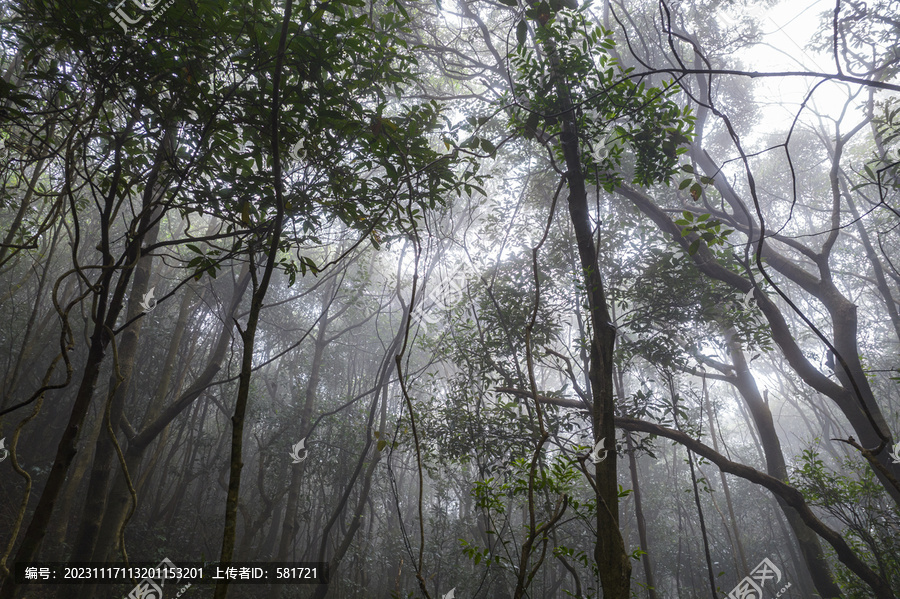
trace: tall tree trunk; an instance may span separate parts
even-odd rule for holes
[[[810,575],[808,567],[804,561],[803,555],[799,554],[795,546],[796,538],[788,528],[785,523],[785,519],[782,514],[777,516],[779,530],[785,540],[796,572],[799,577],[799,590],[804,597],[822,597],[815,590],[815,584]]]
[[[58,503],[58,513],[51,523],[48,533],[48,545],[47,558],[62,561],[66,559],[64,552],[65,544],[71,522],[68,516],[73,508],[78,493],[85,476],[89,470],[98,435],[102,434],[103,419],[102,415],[98,415],[91,424],[86,436],[85,449],[76,456],[74,464]]]
[[[126,312],[126,320],[135,320],[122,334],[122,340],[118,345],[116,355],[118,359],[110,374],[108,402],[102,416],[103,424],[97,441],[82,518],[72,551],[72,561],[91,560],[106,505],[109,481],[112,471],[112,465],[116,452],[112,437],[118,434],[125,401],[130,385],[144,319],[141,315],[144,309],[141,305],[149,287],[153,257],[147,254],[138,260],[134,272],[131,291]],[[78,599],[89,599],[95,594],[96,582],[87,582],[79,587]],[[145,243],[154,244],[158,236],[159,228],[158,221],[145,236]],[[75,594],[75,588],[60,588],[60,599],[71,597]],[[154,196],[160,197],[165,189],[154,190]]]
[[[115,213],[116,200],[115,193],[122,166],[118,161],[114,167],[111,191],[104,199],[104,204],[99,216],[100,243],[99,248],[103,257],[103,268],[96,284],[93,328],[82,376],[68,420],[57,447],[56,455],[45,485],[14,561],[20,563],[35,561],[71,464],[77,452],[77,446],[83,424],[93,398],[96,385],[107,348],[111,340],[109,332],[114,326],[122,307],[124,294],[131,272],[128,268],[120,270],[118,282],[114,290],[115,261],[111,251],[112,218]],[[139,256],[144,235],[149,228],[149,210],[142,219],[126,249],[126,263],[133,264]],[[13,599],[16,585],[14,576],[7,576],[0,588],[0,599]],[[99,109],[99,99],[92,113]]]
[[[365,447],[357,462],[356,469],[348,482],[340,499],[328,521],[323,528],[322,537],[317,560],[327,561],[327,546],[331,530],[339,517],[344,513],[351,491],[359,476],[372,443],[372,432],[378,405],[382,406],[377,429],[384,440],[387,412],[387,394],[392,366],[392,358],[399,350],[405,336],[405,327],[400,327],[386,352],[379,370],[377,383],[366,429],[368,433]],[[343,538],[329,560],[329,571],[331,575],[335,574],[359,527],[371,488],[372,478],[386,448],[379,449],[377,444],[363,477],[363,483],[350,526],[344,533]],[[322,599],[328,594],[329,584],[320,584],[314,590],[312,599]],[[405,322],[409,316],[408,312],[400,322]],[[380,402],[378,395],[382,395]]]
[[[727,479],[724,472],[720,470],[719,473],[725,499],[733,533],[735,549],[738,560],[735,560],[735,565],[741,568],[745,572],[750,572],[749,567],[747,562],[738,524],[734,510],[730,489]],[[714,450],[720,452],[717,437],[717,426],[715,426],[715,422],[707,391],[705,379],[704,382],[704,390],[705,406],[709,424],[709,428]]]
[[[733,328],[726,332],[728,345],[734,365],[734,381],[746,404],[756,425],[765,455],[767,474],[788,483],[788,472],[771,412],[760,394],[756,381],[749,369],[741,344]],[[788,522],[795,534],[806,564],[818,591],[825,598],[841,597],[840,588],[835,584],[818,537],[803,521],[795,509],[787,505],[781,497],[775,496]]]
[[[574,228],[589,306],[592,341],[591,345],[589,377],[591,382],[592,420],[595,443],[605,439],[606,447],[615,444],[614,412],[615,400],[613,385],[613,352],[615,341],[615,329],[610,321],[589,212],[584,176],[580,162],[577,132],[571,101],[564,101],[561,142],[567,169],[566,177],[569,189],[568,204],[570,217]],[[617,457],[614,451],[609,451],[606,459],[596,464],[597,504],[597,537],[594,550],[594,557],[599,569],[604,596],[609,599],[627,599],[630,595],[631,562],[619,529],[617,470]],[[559,96],[568,100],[569,96],[565,82],[558,76],[557,88]]]
[[[647,532],[642,503],[642,495],[640,489],[637,464],[634,453],[635,447],[630,433],[626,432],[625,436],[627,448],[629,453],[629,461],[635,506],[635,514],[640,543],[640,548],[645,552],[641,557],[645,578],[650,599],[657,599],[658,595],[656,590]]]
[[[321,315],[317,329],[309,375],[304,395],[304,401],[301,409],[299,431],[304,439],[308,436],[311,419],[315,403],[321,368],[327,343],[326,334],[330,320],[328,315],[332,301],[337,279],[333,279],[322,294]],[[297,515],[301,486],[306,468],[306,460],[295,467],[291,466],[291,476],[280,540],[274,561],[288,561],[288,555],[294,543],[299,526]],[[270,596],[275,599],[283,594],[284,586],[274,584]]]
[[[226,565],[232,563],[237,527],[237,506],[239,499],[242,463],[244,421],[249,398],[256,335],[259,317],[277,260],[285,214],[285,205],[279,145],[279,122],[281,98],[280,94],[288,31],[293,8],[293,0],[286,0],[272,80],[271,131],[270,129],[275,199],[275,214],[271,227],[267,227],[271,240],[266,252],[266,261],[261,280],[257,281],[253,256],[255,249],[251,246],[249,255],[251,259],[250,272],[253,279],[253,291],[246,329],[240,332],[243,343],[243,349],[238,389],[232,423],[230,466],[220,559]],[[214,593],[214,599],[226,599],[228,592],[228,581],[217,583]]]
[[[227,354],[232,342],[233,318],[237,311],[250,280],[249,268],[245,266],[236,280],[229,306],[222,318],[222,328],[205,368],[187,390],[170,405],[163,410],[169,379],[164,375],[163,384],[157,391],[147,411],[141,431],[130,437],[125,454],[127,471],[132,478],[139,472],[146,453],[155,439],[165,432],[169,424],[195,401],[212,382]],[[96,547],[94,561],[102,562],[111,559],[113,553],[121,554],[123,549],[119,544],[119,532],[128,517],[132,499],[128,482],[121,470],[117,475],[108,500]],[[183,333],[188,313],[189,301],[184,298],[174,334],[180,339]],[[174,338],[170,344],[164,372],[170,372],[178,355],[178,344]],[[150,473],[148,468],[144,476]]]
[[[715,580],[715,575],[713,571],[707,529],[704,515],[701,504],[692,452],[688,451],[688,460],[691,478],[693,494],[701,531],[701,536],[703,543],[705,561],[712,598],[717,599],[717,594]]]
[[[82,426],[91,402],[108,341],[103,320],[99,318],[95,325],[83,374],[69,418],[58,446],[56,455],[47,480],[14,561],[20,563],[35,561],[69,468],[77,452],[77,446]],[[15,586],[14,576],[7,576],[0,590],[0,599],[13,599]]]
[[[549,41],[546,47],[552,80],[559,100],[559,118],[561,123],[560,148],[564,157],[569,195],[567,199],[569,214],[574,229],[590,316],[589,320],[591,332],[589,378],[591,385],[592,421],[595,444],[604,439],[607,448],[615,445],[613,366],[613,355],[616,331],[611,321],[601,274],[588,203],[585,177],[581,162],[577,123],[568,83],[561,71],[557,50]],[[631,562],[619,528],[617,469],[617,457],[614,451],[608,451],[606,458],[595,465],[597,508],[597,529],[594,558],[598,568],[605,599],[628,599],[630,595]]]
[[[254,280],[254,288],[246,329],[240,332],[243,343],[243,350],[238,390],[232,422],[230,465],[222,545],[220,555],[221,564],[232,564],[237,530],[237,504],[239,500],[243,447],[243,432],[250,391],[250,383],[253,367],[253,357],[259,317],[277,257],[278,245],[281,230],[283,213],[283,201],[280,201],[278,208],[272,244],[268,250],[262,281],[256,282],[255,265],[251,264],[251,275]],[[228,581],[217,583],[213,599],[226,599],[228,591]]]

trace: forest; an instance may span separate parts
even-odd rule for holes
[[[900,597],[900,0],[119,0],[10,0],[0,3],[0,599],[779,599]]]

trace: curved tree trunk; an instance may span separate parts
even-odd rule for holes
[[[245,266],[236,282],[229,308],[226,312],[218,339],[204,369],[191,386],[169,406],[163,409],[169,377],[163,377],[163,382],[147,410],[144,426],[141,431],[131,436],[125,454],[127,468],[130,476],[135,480],[147,451],[155,439],[166,429],[170,422],[190,406],[212,382],[215,375],[221,367],[232,341],[233,318],[250,280],[249,269]],[[127,518],[132,498],[124,475],[119,471],[110,492],[93,559],[98,562],[108,561],[116,553],[121,553],[122,548],[118,546],[118,533]],[[187,320],[189,303],[185,298],[178,320],[181,325],[176,327],[176,335],[182,335]],[[173,337],[166,363],[173,365],[178,355],[178,346]]]
[[[828,310],[833,326],[833,344],[841,358],[846,362],[850,373],[839,364],[834,367],[839,383],[828,377],[809,361],[795,339],[787,322],[777,305],[763,293],[754,293],[757,304],[769,323],[773,339],[780,347],[787,361],[801,379],[812,388],[830,398],[838,406],[853,428],[862,447],[873,449],[881,446],[883,450],[873,457],[873,471],[888,494],[900,506],[900,463],[893,464],[888,452],[883,449],[894,442],[862,369],[857,342],[858,323],[856,306],[844,297],[836,287],[824,257],[819,265],[828,276],[819,280],[794,263],[765,246],[762,254],[771,266],[792,280],[822,303]],[[682,237],[682,230],[665,211],[644,194],[627,186],[620,186],[616,192],[634,203],[637,208],[653,220],[663,232],[672,236],[686,251],[697,236],[692,234]],[[751,282],[720,264],[706,245],[702,243],[692,257],[698,269],[707,276],[720,281],[743,293],[756,289]],[[716,171],[711,174],[716,180],[716,187],[729,202],[735,193]],[[694,155],[704,170],[715,166],[707,155],[705,167],[700,155]]]
[[[101,417],[102,423],[95,450],[83,513],[71,555],[73,561],[88,560],[92,556],[106,505],[108,486],[116,453],[111,435],[118,435],[125,401],[130,386],[143,323],[141,302],[149,287],[153,256],[141,256],[138,261],[134,273],[131,292],[126,310],[126,320],[135,320],[123,333],[116,352],[118,360],[110,375],[108,404]],[[78,599],[89,599],[95,594],[96,584],[89,582],[79,586]],[[159,222],[146,234],[145,243],[154,244],[159,232]],[[60,588],[60,597],[72,597],[75,588]]]
[[[812,511],[800,491],[778,479],[747,466],[733,462],[702,443],[683,433],[652,423],[625,417],[616,417],[616,426],[631,431],[637,431],[655,434],[674,440],[688,449],[708,459],[724,471],[765,487],[797,511],[804,523],[830,544],[841,562],[869,586],[879,599],[894,599],[895,596],[886,580],[873,570],[860,558],[839,533],[825,525]]]
[[[93,399],[96,386],[107,349],[111,341],[110,332],[114,327],[123,306],[124,295],[132,272],[131,268],[115,269],[115,260],[111,252],[111,220],[114,216],[118,204],[115,191],[111,191],[104,199],[99,219],[99,227],[101,239],[98,247],[102,254],[103,268],[95,284],[93,324],[86,361],[82,371],[82,377],[72,405],[68,421],[61,436],[54,461],[28,527],[14,559],[16,563],[32,562],[36,560],[70,467],[76,455],[78,443],[83,425]],[[140,249],[144,236],[150,229],[150,210],[143,214],[132,238],[125,249],[125,264],[134,264],[140,256]],[[16,585],[14,576],[7,576],[0,588],[0,599],[13,599]],[[122,164],[115,163],[112,190],[116,190]],[[95,116],[100,106],[99,102],[95,106],[91,116]],[[151,179],[147,186],[153,189],[154,183]],[[117,271],[120,276],[115,280]]]
[[[760,393],[754,377],[751,372],[736,333],[733,329],[726,332],[727,340],[734,366],[734,375],[733,382],[744,399],[758,430],[765,455],[767,473],[773,477],[788,483],[788,472],[771,412]],[[826,598],[841,597],[841,590],[834,581],[818,537],[803,521],[799,514],[782,499],[776,495],[776,499],[797,539],[806,565],[819,593]]]

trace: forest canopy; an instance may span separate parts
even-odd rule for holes
[[[900,597],[900,12],[900,2],[733,0],[285,0],[280,2],[15,0],[0,6],[0,599],[339,598],[495,599],[890,598]]]

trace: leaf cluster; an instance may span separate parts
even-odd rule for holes
[[[584,7],[577,10],[565,8],[555,11],[541,3],[525,12],[535,23],[535,47],[525,43],[526,20],[519,23],[517,30],[519,43],[510,57],[510,63],[515,76],[511,98],[513,127],[523,136],[544,140],[555,138],[562,133],[562,120],[569,118],[576,121],[585,172],[592,173],[594,182],[608,191],[627,181],[642,186],[671,181],[677,170],[678,157],[686,151],[684,145],[692,139],[694,118],[690,109],[675,102],[677,86],[670,82],[658,87],[649,85],[631,69],[623,67],[616,57],[612,33],[587,21]]]

